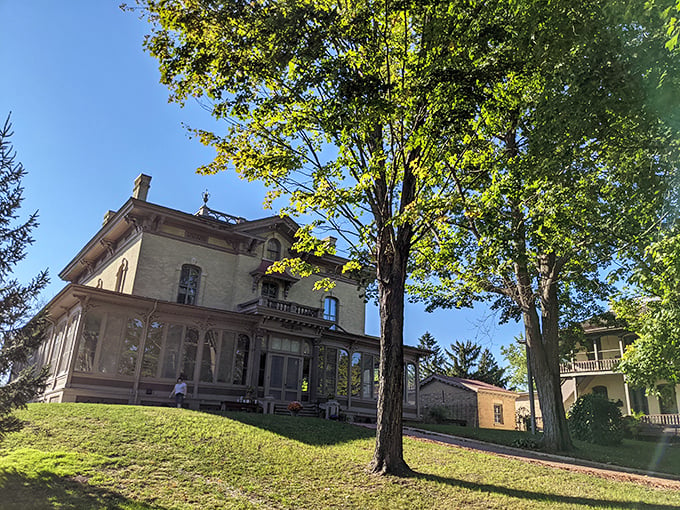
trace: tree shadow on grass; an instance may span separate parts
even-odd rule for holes
[[[665,510],[677,510],[679,506],[670,504],[656,504],[637,501],[625,501],[610,499],[601,499],[579,496],[573,496],[558,494],[553,494],[522,489],[517,489],[496,485],[472,482],[429,474],[414,472],[412,477],[420,479],[448,485],[459,488],[468,489],[472,491],[485,492],[492,494],[497,494],[529,501],[542,502],[550,504],[562,504],[582,506],[588,508],[614,508],[644,510],[648,509]],[[517,508],[521,508],[520,502]]]
[[[345,423],[317,418],[281,416],[277,415],[240,412],[219,413],[226,418],[252,426],[313,446],[328,446],[358,440],[375,438],[375,430],[349,425]]]
[[[41,474],[35,477],[28,477],[21,473],[13,470],[0,471],[0,510],[37,510],[58,508],[65,510],[97,509],[118,510],[163,510],[164,508],[129,499],[115,492],[88,485],[86,479],[62,477],[51,474]]]

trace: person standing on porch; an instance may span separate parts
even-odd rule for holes
[[[179,377],[175,385],[173,390],[170,395],[170,399],[174,395],[175,399],[176,407],[181,408],[183,404],[185,396],[187,392],[187,386],[186,382],[184,382],[182,377]]]

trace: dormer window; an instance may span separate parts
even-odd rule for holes
[[[196,301],[198,293],[201,270],[199,267],[192,265],[186,264],[182,266],[178,291],[177,302],[181,304],[196,304]]]
[[[269,260],[276,261],[280,259],[281,253],[281,246],[280,242],[276,239],[273,238],[268,241],[266,251],[266,258]]]
[[[275,283],[267,281],[262,282],[261,296],[264,297],[274,299],[278,299],[278,285]]]

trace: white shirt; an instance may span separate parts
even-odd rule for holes
[[[187,392],[187,386],[186,382],[182,381],[175,384],[173,392],[175,394],[186,394]]]

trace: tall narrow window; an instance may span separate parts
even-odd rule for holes
[[[337,323],[338,315],[337,316],[338,306],[338,299],[334,297],[325,297],[324,304],[324,319],[332,322]]]
[[[86,313],[84,327],[81,335],[75,367],[75,371],[86,372],[93,372],[95,367],[95,355],[100,336],[101,324],[104,316],[99,312],[93,310]]]
[[[276,261],[280,259],[281,253],[281,246],[278,240],[274,239],[270,239],[267,244],[267,249],[266,258],[269,260]]]
[[[249,352],[249,336],[242,334],[238,335],[237,348],[235,355],[234,363],[233,380],[232,379],[233,384],[244,385],[246,384]]]
[[[503,424],[503,405],[501,404],[494,404],[494,423],[497,424]]]
[[[352,354],[351,361],[351,384],[351,396],[356,397],[360,397],[361,385],[361,360],[362,356],[360,352],[356,352]]]
[[[410,405],[415,405],[416,401],[416,387],[417,385],[416,368],[415,364],[411,363],[406,364],[405,374],[406,378],[405,385],[405,402]]]
[[[199,267],[192,265],[186,264],[182,266],[177,299],[177,302],[183,304],[196,304],[196,297],[197,299],[201,271]]]
[[[122,292],[124,287],[126,274],[128,269],[128,263],[127,259],[123,258],[117,272],[116,276],[115,291],[118,292]]]

